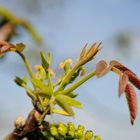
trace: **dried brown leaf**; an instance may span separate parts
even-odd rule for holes
[[[122,74],[124,75],[120,76],[119,81],[119,97],[122,95],[125,90],[126,87],[129,80],[127,75],[126,74]]]
[[[126,95],[125,93],[127,101],[129,109],[130,115],[131,124],[133,125],[136,118],[138,109],[137,98],[135,91],[132,85],[131,84],[127,84],[125,91]]]

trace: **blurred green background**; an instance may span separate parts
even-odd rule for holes
[[[43,41],[41,45],[35,44],[25,31],[20,28],[18,30],[21,35],[12,39],[12,43],[23,42],[27,45],[27,49],[25,51],[26,56],[28,57],[32,65],[40,63],[39,54],[40,50],[45,50],[46,52],[51,51],[53,58],[53,68],[56,73],[58,69],[59,62],[67,58],[71,58],[75,61],[85,43],[93,44],[96,40],[98,42],[102,41],[104,47],[96,58],[94,63],[90,63],[87,67],[88,71],[94,69],[96,62],[102,59],[110,60],[115,59],[122,62],[124,64],[129,67],[140,76],[140,20],[139,16],[140,10],[140,0],[102,0],[104,1],[96,0],[0,0],[1,6],[9,9],[17,16],[25,18],[31,22],[42,37]],[[51,118],[45,118],[52,122],[58,122],[62,121],[65,122],[72,121],[76,123],[83,123],[88,129],[92,129],[95,133],[100,135],[103,140],[125,140],[140,139],[140,132],[139,134],[140,126],[139,124],[140,120],[140,114],[139,112],[134,126],[131,126],[129,120],[129,114],[126,102],[123,95],[119,100],[117,93],[118,89],[118,77],[111,73],[100,79],[93,78],[83,85],[76,91],[79,95],[79,99],[84,105],[83,110],[75,110],[76,114],[74,119],[65,118],[55,115]],[[21,77],[27,74],[23,64],[17,55],[9,54],[6,57],[0,60],[0,89],[1,93],[0,100],[0,139],[4,139],[2,138],[13,129],[14,120],[18,116],[22,116],[26,117],[28,113],[32,108],[29,97],[27,98],[24,90],[16,86],[16,84],[12,81],[16,75]],[[137,91],[137,95],[140,101],[139,91]]]

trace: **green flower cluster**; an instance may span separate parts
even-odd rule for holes
[[[84,132],[85,129],[83,125],[78,125],[78,127],[76,128],[73,123],[70,122],[66,125],[62,123],[57,124],[59,125],[50,125],[48,131],[46,131],[42,132],[43,136],[47,139],[45,140],[100,140],[102,139],[98,136],[95,136],[93,132],[90,130],[86,130],[88,131]]]

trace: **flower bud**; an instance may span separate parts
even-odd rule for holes
[[[52,136],[58,136],[57,128],[53,125],[51,126],[50,127],[50,132]]]
[[[86,130],[85,137],[87,140],[91,140],[93,137],[93,132],[90,130],[88,130],[87,132]]]
[[[67,128],[64,124],[60,123],[58,126],[58,133],[63,136],[65,136],[67,132]]]

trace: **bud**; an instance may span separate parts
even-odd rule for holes
[[[92,139],[94,134],[93,133],[91,130],[88,130],[87,132],[86,130],[85,137],[87,140],[91,140]]]
[[[58,133],[63,136],[65,136],[67,132],[67,128],[64,124],[60,123],[58,126]]]
[[[75,132],[71,130],[67,132],[68,136],[68,137],[73,138],[74,138],[75,134]]]
[[[82,125],[78,125],[78,130],[80,130],[84,132],[85,127]]]
[[[51,126],[50,127],[50,132],[52,136],[58,136],[57,128],[53,125]]]
[[[20,130],[24,127],[25,123],[25,119],[21,116],[20,116],[16,118],[15,123],[15,127]]]
[[[75,131],[75,127],[73,123],[71,122],[70,122],[66,125],[68,125],[68,130]]]
[[[72,65],[73,61],[72,63],[72,59],[66,59],[66,60],[60,63],[59,66],[60,69],[62,69],[66,66],[65,65],[69,64],[67,65]]]

